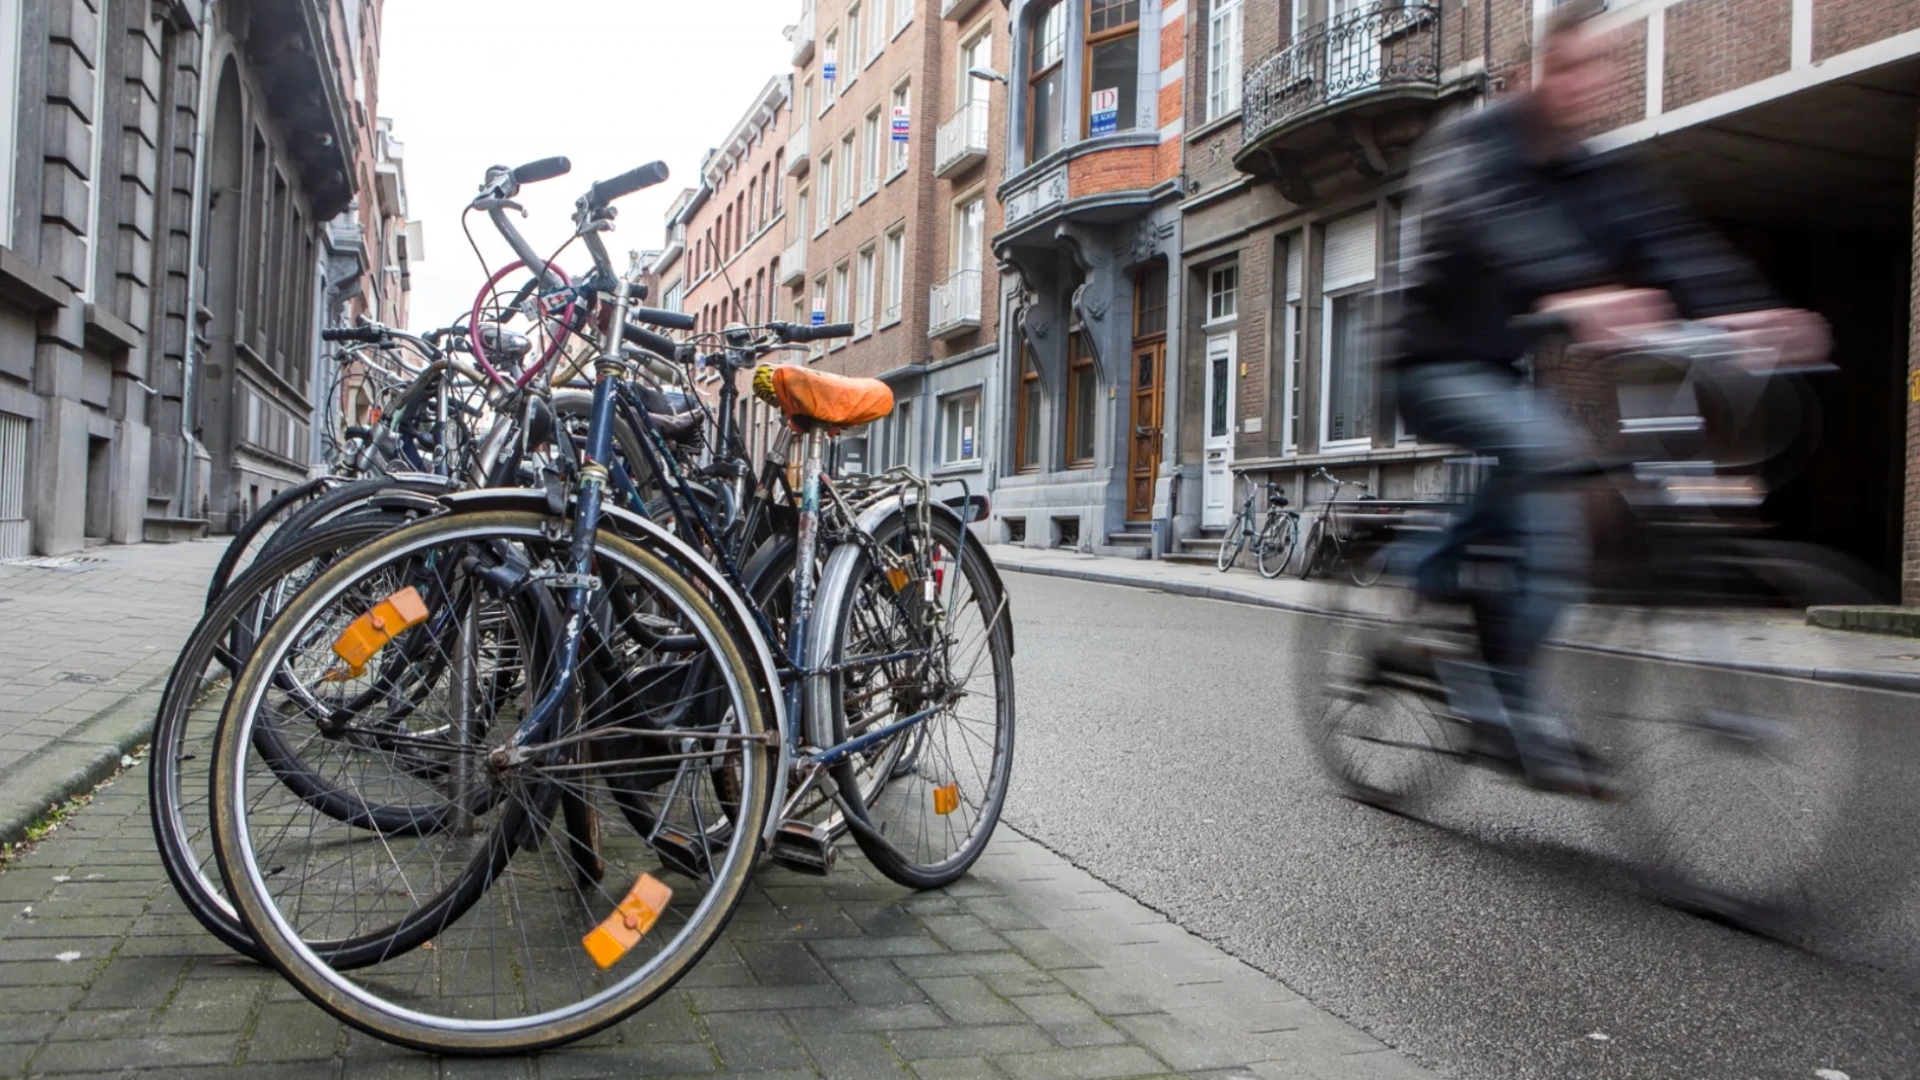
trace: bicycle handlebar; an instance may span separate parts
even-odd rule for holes
[[[690,331],[695,328],[696,321],[693,315],[659,309],[640,307],[630,307],[628,313],[630,318],[653,325],[675,330]]]
[[[669,177],[668,166],[662,161],[656,161],[638,167],[610,179],[595,182],[588,191],[588,203],[597,206],[604,206],[613,200],[664,181]]]
[[[570,160],[564,156],[555,156],[526,163],[511,170],[511,176],[516,183],[521,184],[543,181],[567,174],[571,169]]]
[[[374,327],[338,327],[322,329],[320,333],[321,340],[327,342],[355,342],[369,344],[377,344],[390,340],[390,336],[384,328]]]
[[[850,337],[855,332],[852,323],[832,323],[819,326],[805,326],[798,324],[779,322],[766,323],[768,330],[784,341],[801,343],[838,337]]]
[[[625,340],[647,351],[671,360],[678,355],[679,344],[664,336],[632,323],[626,323],[623,327],[623,336]]]

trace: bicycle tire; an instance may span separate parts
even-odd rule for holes
[[[623,1019],[671,987],[715,941],[744,891],[758,844],[729,843],[694,900],[664,909],[645,958],[628,952],[608,982],[581,983],[580,936],[618,903],[600,883],[579,880],[575,840],[591,844],[624,873],[657,850],[654,837],[609,848],[604,834],[620,827],[624,814],[600,814],[594,835],[560,837],[555,827],[565,791],[594,798],[593,778],[622,777],[626,761],[551,744],[510,765],[512,791],[460,870],[453,887],[478,885],[473,905],[454,914],[437,895],[426,905],[390,896],[377,875],[311,898],[315,911],[306,911],[308,880],[276,890],[254,838],[277,843],[292,835],[288,866],[300,852],[300,829],[281,826],[279,807],[256,808],[251,729],[288,654],[334,604],[349,600],[354,586],[409,558],[454,547],[499,545],[539,552],[556,543],[544,514],[480,509],[422,521],[359,548],[316,579],[275,620],[243,671],[218,735],[213,782],[216,856],[240,917],[275,967],[307,997],[339,1020],[378,1038],[434,1053],[517,1054],[573,1041]],[[748,637],[725,588],[704,571],[684,572],[674,564],[690,560],[691,551],[655,532],[628,539],[605,529],[595,538],[594,564],[607,594],[642,583],[676,606],[729,687],[727,711],[740,737],[707,736],[716,745],[738,746],[742,791],[738,835],[758,838],[764,821],[775,744],[768,730],[765,643]],[[364,974],[338,971],[293,929],[303,914],[338,920],[342,895],[407,906],[415,923],[436,922],[432,950],[415,948]],[[551,843],[582,910],[568,914],[556,891],[537,887],[528,910],[519,909],[520,887],[503,867],[543,861]],[[552,982],[539,986],[554,964],[571,967],[579,999],[552,1004]],[[389,841],[373,836],[362,841],[362,851],[392,851]],[[450,830],[427,839],[465,843],[472,835]],[[480,962],[459,950],[462,942],[488,950]],[[490,1018],[479,995],[490,985],[496,992]],[[513,904],[510,923],[495,908]],[[433,996],[450,985],[454,997]]]
[[[264,546],[287,520],[311,501],[324,496],[327,492],[345,481],[341,477],[325,476],[311,479],[280,492],[247,519],[229,542],[210,578],[203,611],[211,609],[230,582],[261,556]]]
[[[1308,738],[1323,769],[1342,795],[1357,802],[1398,813],[1412,813],[1446,796],[1461,779],[1465,769],[1456,760],[1469,735],[1467,727],[1449,714],[1442,689],[1431,680],[1398,676],[1380,670],[1373,659],[1383,637],[1397,631],[1340,619],[1328,620],[1329,640],[1320,674],[1323,702],[1320,710],[1308,710]]]
[[[1384,575],[1387,565],[1386,553],[1391,545],[1381,545],[1362,552],[1349,545],[1342,548],[1344,559],[1350,578],[1356,586],[1370,587],[1378,583]]]
[[[1274,513],[1264,527],[1256,550],[1256,567],[1261,576],[1269,580],[1277,579],[1284,571],[1292,557],[1297,539],[1297,519],[1290,513]]]
[[[1010,778],[1015,722],[1010,609],[984,548],[955,518],[938,513],[930,518],[932,568],[916,567],[932,576],[946,626],[937,633],[917,633],[925,579],[911,580],[897,591],[865,545],[851,548],[853,566],[837,595],[824,602],[818,625],[832,632],[830,657],[840,672],[815,681],[809,720],[832,747],[922,710],[936,714],[830,766],[839,791],[864,791],[864,782],[878,777],[883,783],[871,800],[839,798],[851,834],[874,868],[895,882],[917,890],[943,887],[963,876],[984,851],[1002,811]],[[906,512],[897,510],[871,531],[877,549],[910,552],[913,544]],[[885,609],[858,601],[864,586],[901,615],[892,634],[870,622],[862,629],[855,616]],[[991,693],[991,716],[969,733],[957,707],[967,699]],[[911,661],[861,663],[901,652],[926,646],[928,666],[915,671]],[[856,671],[887,680],[883,687],[870,682],[859,700],[849,696],[849,679]],[[853,719],[850,700],[880,701],[879,714]],[[926,813],[942,819],[951,848],[938,847]],[[957,834],[951,823],[963,809],[965,828]],[[961,776],[963,756],[974,771],[971,778]],[[918,827],[899,825],[917,812]],[[965,675],[956,683],[955,668],[965,663]],[[985,776],[980,775],[978,755],[986,756]],[[969,736],[983,747],[964,745]],[[990,671],[978,678],[983,661]],[[900,768],[911,753],[912,767]],[[947,698],[927,711],[925,704]]]
[[[171,671],[155,719],[149,754],[149,816],[164,869],[186,909],[215,937],[230,948],[263,963],[265,958],[235,913],[214,866],[211,847],[196,842],[210,828],[205,767],[188,767],[191,762],[210,763],[214,728],[239,658],[230,649],[235,621],[258,619],[264,597],[314,565],[376,538],[407,520],[402,514],[386,519],[371,515],[329,524],[247,568],[221,595],[190,634]],[[335,957],[337,946],[322,949]]]
[[[1236,514],[1229,524],[1221,540],[1216,555],[1216,566],[1223,573],[1231,569],[1235,562],[1241,549],[1247,542],[1245,516]]]

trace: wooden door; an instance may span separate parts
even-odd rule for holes
[[[1133,353],[1135,377],[1132,395],[1127,517],[1129,521],[1149,520],[1152,514],[1155,484],[1161,458],[1164,391],[1163,383],[1165,352],[1165,341],[1136,344]]]

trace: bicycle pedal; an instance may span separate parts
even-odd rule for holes
[[[782,823],[775,833],[769,852],[771,858],[778,864],[801,873],[823,876],[829,872],[837,859],[838,850],[828,829],[823,826],[790,820]]]
[[[697,846],[692,838],[670,828],[663,827],[652,836],[649,843],[661,859],[664,868],[697,879],[706,877],[710,871],[711,863],[705,846]]]

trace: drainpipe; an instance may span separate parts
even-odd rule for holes
[[[189,255],[183,363],[181,434],[181,518],[191,517],[195,504],[195,453],[197,441],[193,432],[194,390],[197,361],[197,336],[201,265],[198,255],[205,214],[206,150],[215,80],[209,78],[214,33],[215,10],[220,0],[206,0],[201,13],[201,52],[199,68],[200,97],[194,141],[193,181],[190,188],[193,198],[188,235]]]

